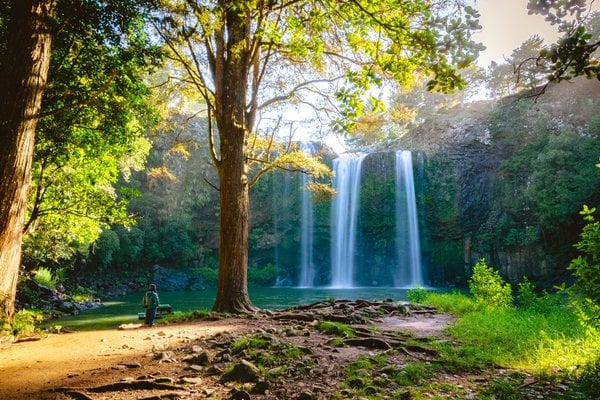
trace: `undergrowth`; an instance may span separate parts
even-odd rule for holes
[[[437,349],[445,360],[445,366],[451,370],[467,370],[495,366],[518,369],[542,377],[562,376],[575,379],[589,373],[589,366],[597,364],[600,357],[600,333],[585,329],[579,322],[578,318],[565,304],[564,300],[559,296],[545,294],[527,302],[528,308],[479,307],[474,300],[463,294],[455,292],[446,294],[432,293],[427,296],[424,302],[437,307],[442,311],[456,315],[459,319],[446,331],[462,345],[458,346],[445,343],[436,344]]]
[[[168,323],[174,323],[187,322],[195,320],[204,320],[210,318],[211,312],[207,310],[192,310],[194,311],[180,312],[175,312],[171,314],[165,315],[161,322]]]

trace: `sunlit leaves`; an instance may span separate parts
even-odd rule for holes
[[[258,177],[263,173],[270,170],[277,169],[304,173],[312,177],[314,181],[321,180],[329,180],[332,176],[332,171],[315,156],[309,154],[299,148],[297,143],[284,143],[278,142],[272,139],[268,140],[256,135],[252,135],[249,141],[251,145],[248,150],[248,162],[251,168],[250,172],[253,177]]]
[[[573,285],[566,290],[571,296],[571,301],[582,321],[591,328],[600,329],[600,322],[599,318],[600,308],[600,222],[596,220],[594,214],[597,210],[584,205],[583,209],[580,213],[586,222],[580,236],[580,241],[574,246],[583,254],[572,260],[568,268],[572,271],[575,278]]]
[[[215,56],[222,48],[224,60],[241,52],[258,58],[248,59],[247,106],[250,111],[248,122],[257,121],[253,116],[261,105],[268,104],[269,110],[260,108],[261,112],[275,111],[283,102],[312,103],[322,119],[331,121],[334,130],[347,132],[367,108],[379,110],[382,106],[372,101],[379,97],[372,94],[384,80],[391,80],[401,85],[411,85],[415,73],[426,73],[432,77],[428,89],[449,92],[463,88],[465,83],[457,71],[471,64],[482,47],[471,40],[471,33],[479,28],[477,11],[459,1],[433,5],[429,2],[420,0],[403,1],[393,0],[372,1],[368,0],[305,0],[286,3],[254,1],[231,2],[219,7],[213,2],[192,0],[184,1],[167,1],[174,12],[161,16],[163,23],[158,25],[162,36],[175,46],[181,46],[176,57],[185,65],[190,77],[209,101],[215,100],[207,93],[214,91],[214,80],[222,72]],[[225,18],[228,9],[249,21],[247,37],[234,46],[229,40]],[[248,126],[248,132],[260,132],[262,127]]]
[[[563,80],[569,80],[575,77],[583,75],[590,79],[595,78],[600,79],[600,64],[595,53],[600,47],[600,38],[598,34],[598,27],[593,25],[598,23],[597,12],[590,15],[589,8],[593,2],[585,0],[529,0],[528,5],[529,13],[541,14],[553,25],[558,25],[559,31],[563,33],[563,37],[553,45],[541,51],[538,58],[549,62],[551,66],[551,72],[546,79],[551,82],[559,82]]]
[[[60,28],[54,35],[49,80],[43,103],[42,118],[38,125],[32,177],[32,188],[28,206],[26,247],[24,255],[27,260],[37,259],[40,263],[45,253],[48,260],[68,259],[80,246],[84,246],[95,240],[102,229],[113,223],[130,224],[125,204],[136,193],[131,189],[118,194],[114,187],[119,178],[129,179],[131,172],[142,168],[151,144],[143,137],[144,129],[156,120],[146,101],[147,89],[140,78],[157,63],[160,51],[148,41],[143,20],[146,3],[133,0],[78,3],[74,5],[70,0],[60,0],[55,17]]]

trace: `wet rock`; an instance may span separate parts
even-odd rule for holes
[[[267,392],[270,388],[270,383],[265,380],[261,380],[255,384],[251,391],[252,394],[259,394],[263,395],[267,393]]]
[[[204,366],[208,365],[212,363],[212,358],[208,352],[207,351],[203,351],[199,353],[185,358],[182,361],[192,364]]]
[[[174,384],[175,382],[172,378],[168,377],[161,377],[159,378],[154,379],[155,384],[156,383],[165,384]]]
[[[231,382],[232,381],[245,383],[246,382],[258,382],[258,377],[259,371],[257,367],[249,361],[245,360],[241,360],[239,363],[235,364],[231,370],[223,374],[220,380],[221,383]]]
[[[385,341],[381,339],[372,337],[366,338],[350,338],[344,339],[344,343],[350,346],[365,347],[371,349],[384,350],[388,350],[392,348],[390,344]]]

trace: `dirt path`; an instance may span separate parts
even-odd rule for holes
[[[122,330],[105,330],[78,332],[63,334],[53,334],[38,341],[26,341],[9,345],[0,351],[0,399],[5,400],[54,398],[50,395],[45,396],[41,393],[53,388],[85,382],[92,385],[97,381],[102,381],[106,378],[93,373],[109,370],[120,363],[129,364],[139,362],[156,348],[168,348],[182,342],[193,340],[200,337],[213,335],[219,332],[240,330],[245,321],[237,319],[215,321],[204,321],[195,323]]]
[[[156,354],[166,350],[184,349],[220,333],[239,334],[258,331],[270,325],[282,333],[290,323],[285,321],[276,321],[267,316],[256,318],[230,318],[213,321],[200,321],[186,324],[164,325],[150,328],[140,327],[124,330],[103,330],[50,335],[37,341],[26,341],[5,346],[0,352],[0,399],[12,400],[29,399],[63,399],[72,398],[53,390],[62,387],[78,388],[91,387],[127,380],[136,379],[131,377],[163,375],[175,366],[156,361]],[[374,325],[379,329],[387,331],[410,330],[418,336],[439,336],[450,318],[441,314],[390,316],[379,319]],[[212,394],[193,398],[222,398],[211,389]],[[92,397],[97,398],[125,398],[122,394],[117,397]],[[298,338],[311,345],[310,340]],[[322,340],[313,334],[313,340]]]

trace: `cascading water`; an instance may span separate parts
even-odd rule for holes
[[[394,277],[394,283],[396,287],[424,287],[422,271],[418,219],[415,194],[412,161],[412,155],[410,151],[397,151],[395,159],[396,167],[395,175],[396,179],[396,243],[398,258],[398,269]]]
[[[285,200],[289,199],[291,195],[291,177],[290,173],[285,173],[273,177],[272,211],[273,234],[278,239],[281,235],[281,225],[285,225],[285,219],[290,213],[289,206]],[[274,286],[277,287],[290,286],[291,282],[287,279],[277,275]],[[276,266],[280,266],[280,248],[277,243],[274,247],[274,262]]]
[[[300,248],[300,266],[299,287],[314,287],[315,269],[313,262],[313,205],[310,192],[305,188],[309,180],[309,176],[303,173],[301,181],[302,186],[301,209],[301,225]]]
[[[356,233],[356,228],[359,208],[361,173],[361,168],[365,155],[342,155],[333,161],[333,167],[335,174],[333,186],[337,193],[332,206],[331,221],[332,244],[331,251],[331,288],[353,288],[354,260]]]

